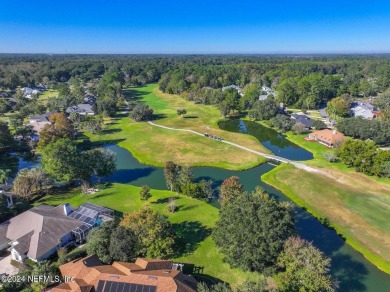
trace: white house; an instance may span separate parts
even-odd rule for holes
[[[23,89],[22,87],[22,92],[24,97],[28,99],[30,99],[34,96],[32,95],[38,95],[39,91],[39,90],[28,87],[24,87]]]
[[[351,110],[350,108],[351,114],[351,115],[357,117],[361,117],[365,119],[371,119],[375,118],[374,110],[374,106],[366,102],[362,102],[356,101],[351,104]]]

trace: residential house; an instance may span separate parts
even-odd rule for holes
[[[374,119],[376,116],[374,112],[374,106],[369,103],[365,102],[354,101],[351,105],[350,111],[351,115],[357,117],[361,117],[365,119]]]
[[[49,87],[45,84],[39,83],[36,87],[36,89],[40,91],[41,92],[46,91]]]
[[[309,117],[306,115],[302,113],[297,113],[299,114],[292,114],[290,118],[296,121],[296,123],[300,123],[304,125],[306,129],[311,129],[313,122],[313,120]]]
[[[273,94],[273,90],[269,87],[264,85],[262,87],[262,91],[267,93],[268,94]]]
[[[315,141],[328,147],[331,148],[340,143],[345,139],[345,136],[341,133],[336,131],[336,130],[325,129],[323,130],[317,131],[309,134],[307,140],[311,141]]]
[[[114,291],[132,291],[155,292],[193,292],[197,291],[197,281],[192,276],[183,274],[178,268],[179,265],[175,264],[171,261],[165,260],[137,258],[136,263],[115,262],[111,265],[103,265],[95,254],[87,257],[70,262],[59,267],[61,273],[64,278],[72,279],[72,281],[65,282],[51,289],[52,292],[83,291],[109,292]]]
[[[31,116],[29,118],[29,124],[33,129],[38,136],[39,134],[46,124],[51,124],[50,119],[50,117],[54,114],[59,113],[56,111],[52,111],[54,112],[48,112],[41,115],[37,115]]]
[[[259,100],[266,100],[269,96],[270,95],[277,96],[277,93],[273,91],[270,87],[266,86],[263,85],[262,88],[262,92],[259,97]]]
[[[23,89],[22,87],[22,92],[24,97],[28,99],[30,99],[34,96],[32,95],[38,95],[39,91],[39,90],[28,87],[24,87]]]
[[[106,221],[112,220],[113,211],[106,208],[87,203],[72,211],[69,204],[63,204],[56,207],[43,204],[33,208],[16,216],[1,224],[0,225],[0,250],[7,248],[11,253],[12,259],[22,262],[26,258],[39,262],[47,259],[60,248],[76,243],[82,243],[85,239],[87,234],[90,230]]]
[[[235,85],[231,85],[223,87],[222,88],[222,92],[223,92],[228,89],[232,88],[236,90],[238,91],[236,92],[238,92],[240,96],[244,96],[243,95],[242,89],[239,86]]]
[[[68,114],[73,113],[77,113],[81,115],[95,115],[95,113],[93,109],[91,104],[79,104],[77,105],[68,107],[66,110],[67,115]]]
[[[268,98],[268,94],[262,94],[259,96],[259,100],[262,100],[260,101],[265,100]]]
[[[88,104],[92,105],[96,103],[97,97],[94,95],[88,92],[84,95],[84,102]]]

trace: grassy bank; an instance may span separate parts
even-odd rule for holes
[[[383,271],[390,273],[390,254],[388,253],[390,242],[390,228],[388,224],[388,219],[390,216],[390,189],[388,184],[369,184],[366,182],[357,183],[351,186],[350,181],[355,182],[356,178],[347,178],[343,181],[334,180],[323,176],[303,171],[295,168],[291,165],[284,164],[263,175],[261,180],[277,188],[292,199],[298,205],[304,207],[311,213],[318,218],[328,218],[332,225],[338,233],[342,234],[350,245],[365,256],[370,261]],[[365,188],[360,187],[363,184]]]
[[[228,264],[222,262],[222,256],[218,251],[211,237],[211,231],[215,224],[218,218],[218,209],[210,204],[175,193],[169,191],[151,190],[152,197],[146,202],[139,200],[139,192],[140,188],[131,185],[117,184],[113,184],[108,188],[91,195],[87,195],[81,194],[79,189],[68,190],[45,197],[34,203],[36,205],[44,203],[54,205],[68,202],[74,207],[78,206],[83,203],[87,202],[111,208],[121,213],[130,213],[147,206],[160,213],[168,216],[169,220],[173,223],[175,229],[185,230],[182,233],[184,238],[181,244],[186,249],[183,253],[172,259],[179,262],[190,263],[198,267],[203,267],[203,274],[210,276],[217,279],[231,283],[234,286],[238,285],[247,279],[255,279],[260,276],[255,273],[243,272],[237,269],[231,269]],[[173,214],[168,212],[167,205],[169,197],[175,197],[178,210]]]
[[[101,133],[94,135],[89,135],[92,141],[107,142],[114,141],[120,146],[129,150],[142,163],[159,166],[163,166],[167,160],[171,160],[181,164],[187,164],[193,166],[211,166],[234,170],[241,170],[251,168],[265,162],[265,158],[217,141],[189,133],[164,129],[153,126],[145,122],[134,122],[126,114],[119,114],[114,118],[108,120],[106,129]],[[195,130],[202,133],[207,132],[258,151],[269,153],[254,137],[227,132],[219,129],[217,123],[221,117],[217,109],[211,106],[199,105],[186,101],[175,95],[164,94],[158,91],[157,85],[153,84],[143,87],[128,89],[124,91],[126,96],[129,101],[145,102],[151,107],[158,118],[155,123],[171,127]],[[179,117],[176,112],[178,108],[185,108],[188,113],[183,117]]]

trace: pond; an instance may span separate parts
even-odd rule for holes
[[[13,153],[9,153],[0,155],[0,169],[10,169],[11,171],[11,177],[8,182],[12,184],[13,178],[17,174],[19,170],[26,168],[32,168],[36,167],[40,165],[40,157],[38,156],[34,156],[34,154],[30,152],[11,152]]]
[[[283,135],[274,130],[261,125],[258,123],[250,121],[236,120],[227,120],[225,121],[220,121],[218,125],[221,129],[232,132],[243,133],[251,135],[258,139],[260,143],[268,149],[273,152],[274,155],[293,160],[308,160],[313,159],[312,153],[285,139]]]
[[[368,261],[359,253],[343,241],[344,240],[333,231],[323,226],[317,219],[296,205],[295,209],[296,213],[295,218],[297,231],[302,238],[312,241],[314,245],[321,249],[324,253],[332,258],[332,272],[340,281],[340,291],[389,291],[390,283],[390,276],[378,269]],[[117,165],[117,172],[109,179],[114,182],[127,183],[138,186],[147,185],[155,189],[167,189],[162,168],[142,164],[127,150],[116,145],[107,145],[106,148],[116,153]],[[198,181],[203,178],[208,179],[213,179],[215,189],[221,184],[224,179],[234,175],[239,177],[246,190],[250,192],[254,190],[256,186],[260,186],[280,201],[291,201],[284,194],[272,187],[264,183],[260,179],[261,175],[276,167],[267,163],[251,169],[243,171],[231,171],[217,168],[207,167],[196,167],[192,169],[195,177]]]

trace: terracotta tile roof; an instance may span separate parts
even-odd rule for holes
[[[65,276],[81,279],[87,276],[91,271],[91,269],[87,269],[97,266],[99,266],[103,265],[96,255],[92,255],[87,257],[75,260],[60,266],[59,268],[62,275],[67,275]]]
[[[137,258],[135,264],[139,266],[145,270],[152,270],[167,269],[171,269],[173,262],[171,261],[163,260],[151,259]]]
[[[328,129],[324,129],[324,130],[314,132],[309,135],[312,139],[314,137],[318,140],[325,142],[329,144],[333,144],[341,140],[345,139],[345,137],[342,133]]]
[[[172,270],[172,261],[138,258],[136,263],[115,262],[111,265],[102,265],[95,255],[73,261],[60,266],[61,275],[75,278],[75,281],[68,285],[60,285],[52,289],[53,292],[76,291],[82,291],[83,287],[88,287],[93,286],[96,292],[98,287],[105,287],[108,282],[136,284],[156,287],[156,292],[192,292],[196,291],[197,281],[192,277],[184,274],[180,271],[176,270]]]

